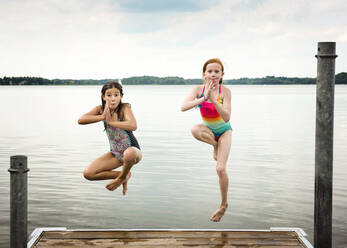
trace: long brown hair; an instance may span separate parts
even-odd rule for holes
[[[208,60],[204,63],[203,68],[203,75],[205,72],[208,64],[214,63],[218,63],[221,67],[222,71],[223,74],[224,72],[224,67],[222,61],[218,58],[212,58]],[[223,82],[222,77],[219,82],[220,85]]]

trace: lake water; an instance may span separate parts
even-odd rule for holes
[[[100,103],[100,86],[56,86],[0,87],[1,118],[0,131],[0,247],[9,246],[9,193],[10,176],[8,172],[10,155],[27,155],[30,171],[28,175],[28,235],[37,227],[97,228],[197,228],[268,229],[272,227],[300,227],[309,235],[309,239],[313,244],[314,206],[315,93],[316,85],[274,86],[232,86],[232,117],[233,137],[231,154],[228,163],[230,207],[220,224],[208,220],[220,203],[219,187],[211,147],[194,139],[190,133],[191,125],[201,122],[199,111],[195,109],[182,113],[179,109],[183,100],[193,86],[124,86],[124,101],[131,103],[138,122],[138,129],[135,133],[143,151],[143,160],[132,169],[133,176],[129,182],[128,194],[124,197],[119,190],[111,192],[104,188],[106,181],[88,181],[83,178],[83,169],[97,157],[108,151],[109,147],[102,123],[82,126],[77,124],[78,117]],[[333,229],[334,247],[345,247],[347,243],[347,168],[347,85],[337,85],[335,89]]]

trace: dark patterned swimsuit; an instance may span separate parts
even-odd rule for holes
[[[106,128],[106,132],[109,140],[110,146],[110,151],[121,161],[119,162],[123,162],[123,154],[124,152],[127,148],[132,146],[137,148],[140,149],[140,147],[137,140],[134,135],[132,131],[124,130],[120,128],[114,127],[112,127],[105,122],[107,121],[104,121]]]

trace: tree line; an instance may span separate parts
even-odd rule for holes
[[[113,79],[104,79],[100,80],[86,79],[79,80],[69,79],[55,79],[51,80],[39,77],[4,77],[0,79],[0,85],[101,85],[108,81]],[[224,84],[243,85],[263,85],[267,84],[272,85],[305,84],[316,84],[316,78],[281,77],[269,76],[261,78],[245,78],[224,80]],[[185,79],[181,77],[165,77],[143,76],[138,77],[131,77],[122,79],[122,83],[125,85],[183,85],[202,84],[202,79]],[[335,84],[347,84],[347,72],[343,72],[335,75]]]

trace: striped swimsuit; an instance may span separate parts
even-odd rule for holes
[[[209,128],[213,133],[215,137],[215,140],[218,141],[218,140],[222,134],[229,130],[232,130],[231,126],[229,122],[225,122],[212,103],[205,101],[199,105],[200,109],[201,117],[202,115],[203,124]],[[217,99],[217,103],[218,102],[222,105],[223,105],[221,97],[221,84],[219,84],[219,95]],[[201,96],[201,97],[204,96],[205,85],[204,87]]]

